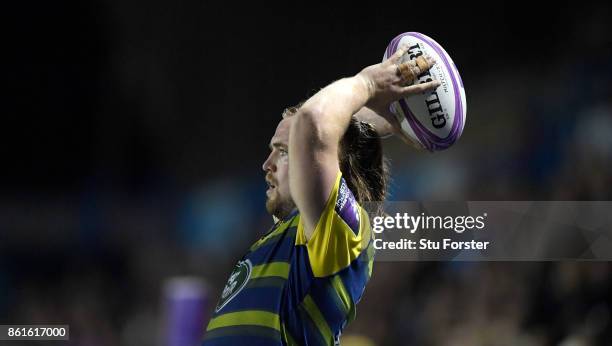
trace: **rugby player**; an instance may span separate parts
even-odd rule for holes
[[[387,171],[380,138],[390,134],[400,135],[399,125],[389,110],[389,104],[401,98],[433,89],[440,84],[436,81],[413,85],[415,78],[433,65],[431,58],[424,56],[402,62],[407,47],[402,47],[387,61],[367,67],[353,77],[340,79],[324,88],[299,106],[288,108],[284,113],[269,144],[270,154],[262,166],[268,186],[266,208],[276,222],[272,228],[250,247],[231,273],[205,332],[203,345],[338,345],[341,332],[356,316],[356,307],[372,274],[374,250],[369,218],[362,206],[366,201],[384,201],[387,184]]]

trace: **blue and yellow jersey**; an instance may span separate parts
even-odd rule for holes
[[[203,345],[211,346],[224,345],[333,345],[338,343],[341,332],[355,317],[357,304],[361,298],[372,271],[374,253],[373,238],[367,213],[358,203],[339,172],[324,210],[310,239],[306,240],[298,210],[281,220],[264,236],[251,246],[248,252],[236,265],[221,295],[220,300],[206,329]]]

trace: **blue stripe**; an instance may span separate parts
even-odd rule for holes
[[[224,314],[230,312],[246,310],[261,310],[278,313],[280,306],[282,291],[282,287],[245,287],[242,291],[221,309],[220,313]]]
[[[289,275],[285,299],[287,303],[281,313],[281,318],[285,323],[286,328],[299,344],[327,344],[316,326],[300,305],[306,294],[310,294],[335,336],[345,326],[347,318],[342,304],[329,280],[333,277],[321,278],[314,278],[308,258],[306,246],[296,246],[296,253],[292,259],[292,269]],[[367,279],[366,274],[358,275],[367,271],[366,254],[364,250],[363,255],[354,260],[351,265],[341,272],[345,274],[347,281],[356,281],[352,290],[345,284],[350,297],[361,296]],[[300,306],[297,314],[295,307]]]
[[[298,306],[303,300],[306,295],[307,295],[314,278],[310,265],[307,253],[307,249],[304,245],[294,246],[295,253],[291,259],[289,276],[288,279],[286,294],[286,301],[289,305]]]
[[[286,318],[284,320],[285,326],[296,342],[300,345],[327,345],[318,329],[305,310],[300,305],[298,308],[292,307],[286,307],[288,313],[285,314]]]
[[[284,231],[283,235],[275,240],[269,242],[249,253],[246,257],[252,262],[253,266],[275,261],[288,261],[292,255],[295,245],[295,238],[297,227],[291,227]]]
[[[303,345],[325,345],[329,344],[323,337],[322,333],[319,330],[308,314],[302,306],[300,306],[299,311],[299,315],[303,323],[302,326],[303,334],[305,338],[304,339]]]
[[[311,289],[310,295],[317,306],[323,315],[332,332],[335,335],[342,327],[343,322],[346,320],[347,316],[335,290],[331,284],[330,281],[332,277],[328,277],[330,278],[316,279]]]
[[[248,325],[234,325],[236,326],[222,327],[207,331],[204,337],[204,340],[209,340],[222,337],[235,336],[246,336],[263,337],[277,341],[282,339],[281,338],[280,332],[274,329],[260,326]]]
[[[352,300],[355,305],[359,302],[361,298],[366,285],[369,279],[368,276],[368,261],[366,261],[367,257],[367,251],[362,251],[358,258],[352,261],[350,265],[338,273],[348,292]]]
[[[306,338],[308,335],[306,323],[304,319],[301,315],[302,309],[298,307],[308,293],[313,282],[314,278],[309,262],[306,247],[302,245],[295,246],[295,253],[291,259],[291,269],[289,275],[284,297],[285,304],[280,312],[281,319],[285,324],[286,329],[299,345],[307,345],[308,343]]]
[[[284,286],[287,280],[285,278],[273,276],[272,277],[268,277],[256,278],[255,279],[251,278],[246,286],[247,288],[262,287],[280,287]]]
[[[274,340],[269,338],[257,336],[249,335],[245,335],[241,336],[225,336],[203,341],[202,346],[234,346],[238,345],[261,346],[279,346],[283,345],[282,340]]]

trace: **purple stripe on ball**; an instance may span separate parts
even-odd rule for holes
[[[404,35],[403,34],[399,34],[401,35],[396,36],[389,44],[386,50],[386,58],[388,58],[397,50],[397,46],[399,42]]]

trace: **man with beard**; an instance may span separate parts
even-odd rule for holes
[[[270,155],[262,165],[268,185],[266,207],[277,223],[252,246],[235,267],[226,285],[204,336],[204,345],[338,345],[341,332],[355,317],[355,308],[371,275],[374,252],[373,239],[368,216],[362,206],[364,202],[385,200],[387,173],[380,137],[390,134],[400,135],[399,125],[388,109],[392,102],[411,95],[431,90],[440,84],[436,81],[412,86],[414,79],[433,65],[433,61],[425,55],[401,64],[401,58],[407,50],[404,46],[385,62],[367,67],[355,76],[339,80],[324,88],[301,105],[286,110],[270,142]]]

